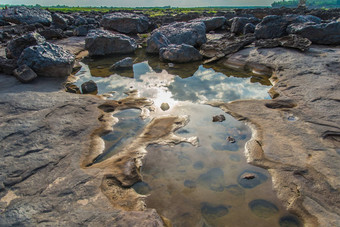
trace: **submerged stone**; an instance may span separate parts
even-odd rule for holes
[[[199,185],[209,188],[211,190],[215,191],[220,192],[224,190],[224,171],[219,168],[214,168],[212,169],[211,169],[205,173],[200,175],[197,181]]]
[[[235,154],[231,154],[230,156],[229,154],[229,159],[232,161],[236,162],[240,162],[241,158],[239,155]]]
[[[133,185],[132,187],[138,194],[145,195],[149,194],[151,190],[151,188],[148,183],[141,181],[143,182],[138,182]]]
[[[160,107],[163,111],[166,111],[170,109],[170,107],[168,103],[162,103]]]
[[[92,80],[85,82],[81,85],[81,89],[83,94],[97,94],[98,92],[98,88],[96,83]]]
[[[280,227],[301,227],[302,225],[299,219],[296,217],[292,215],[286,215],[288,216],[284,216],[280,218],[279,223]]]
[[[224,216],[228,214],[229,212],[229,208],[223,205],[215,205],[208,203],[204,203],[206,202],[202,203],[201,204],[201,212],[203,217],[209,220],[219,218]]]
[[[278,210],[277,206],[270,202],[262,199],[258,199],[250,202],[248,205],[252,212],[257,216],[261,218],[268,218],[277,213],[278,213],[279,210]]]
[[[238,177],[238,183],[244,188],[253,188],[264,182],[269,178],[263,174],[262,173],[250,170],[244,170]]]
[[[192,188],[190,189],[195,188],[196,188],[196,182],[191,180],[185,180],[184,182],[184,186],[188,188]]]
[[[200,170],[204,168],[204,163],[202,161],[198,161],[194,163],[193,166],[196,170]]]

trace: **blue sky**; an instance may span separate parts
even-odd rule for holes
[[[80,6],[106,6],[123,7],[162,6],[170,5],[174,7],[191,7],[214,6],[268,6],[275,0],[208,0],[189,0],[185,1],[181,0],[2,0],[0,4],[13,4],[18,5],[23,4],[32,5],[39,4],[45,6],[57,5]]]

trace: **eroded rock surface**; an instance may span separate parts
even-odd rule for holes
[[[183,44],[179,45],[171,44],[170,45],[166,47],[162,47],[159,52],[160,58],[163,61],[168,61],[172,62],[181,63],[197,61],[202,59],[202,56],[199,51],[192,46],[191,45]]]
[[[36,82],[31,84],[22,84],[13,77],[0,74],[0,82],[0,117],[1,121],[0,144],[1,169],[0,176],[0,226],[81,226],[85,224],[91,226],[119,226],[127,224],[134,226],[164,226],[163,221],[155,210],[145,208],[129,212],[113,208],[109,200],[102,192],[100,186],[104,180],[102,170],[96,168],[82,169],[80,164],[91,143],[91,133],[103,124],[103,119],[97,120],[102,114],[98,107],[104,101],[93,96],[71,94],[61,91],[59,85],[63,81],[55,78],[37,78]],[[130,189],[132,195],[136,197],[134,190]],[[116,190],[123,190],[119,186]],[[134,197],[128,197],[131,201]]]
[[[273,69],[272,79],[275,85],[273,89],[280,96],[273,100],[252,100],[236,101],[226,104],[222,104],[221,108],[231,114],[238,119],[245,121],[253,128],[253,137],[246,145],[248,162],[268,169],[273,178],[274,187],[279,197],[290,210],[302,217],[306,226],[340,226],[340,199],[339,195],[340,187],[340,156],[338,151],[340,146],[340,116],[339,108],[340,86],[339,78],[340,66],[340,49],[312,46],[309,51],[303,53],[283,48],[265,49],[248,48],[233,55],[227,60],[222,61],[228,66],[232,62],[242,68],[251,68],[261,63],[267,67]]]
[[[29,8],[21,6],[17,6],[15,7],[10,7],[6,9],[1,10],[1,13],[3,20],[14,23],[19,24],[25,23],[29,24],[33,24],[38,23],[45,25],[50,25],[52,21],[52,18],[51,13],[46,10],[38,8]]]
[[[101,25],[106,29],[113,30],[123,33],[142,33],[147,31],[149,26],[149,21],[147,17],[143,15],[141,15],[130,13],[123,13],[118,12],[114,13],[105,15],[101,21]]]

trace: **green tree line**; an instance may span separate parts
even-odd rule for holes
[[[306,5],[310,7],[340,7],[340,0],[307,0]],[[273,4],[272,2],[272,7],[295,7],[299,5],[299,0],[285,0],[281,1],[275,1]]]

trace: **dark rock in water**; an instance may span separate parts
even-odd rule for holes
[[[1,10],[1,15],[3,16],[3,20],[17,24],[21,24],[25,23],[28,24],[32,24],[39,23],[47,26],[51,24],[52,20],[51,13],[43,9],[37,8],[29,8],[22,6],[17,6],[15,7],[10,7],[6,9]]]
[[[202,186],[209,188],[211,190],[220,192],[224,190],[225,185],[224,180],[224,171],[219,168],[215,168],[211,169],[207,172],[203,174],[200,175],[197,180],[197,183]]]
[[[15,68],[17,67],[16,60],[12,59],[8,59],[1,56],[0,57],[0,72],[2,72],[8,75],[12,75]]]
[[[321,22],[321,19],[314,16],[308,15],[309,16],[295,15],[287,15],[283,16],[271,15],[270,16],[266,16],[256,27],[255,31],[255,35],[257,39],[269,39],[281,37],[289,34],[287,32],[287,27],[291,24],[299,24],[308,22],[319,23]]]
[[[192,188],[190,189],[196,188],[196,182],[191,180],[185,180],[184,182],[184,186],[188,188]]]
[[[222,38],[218,40],[212,40],[201,46],[200,54],[201,53],[204,57],[211,58],[203,63],[208,63],[222,58],[227,55],[238,52],[239,50],[255,41],[256,40],[253,34],[248,34],[243,36],[237,37],[236,36],[232,34],[227,34],[229,35],[226,35]]]
[[[138,182],[133,185],[132,187],[138,194],[145,195],[150,194],[151,188],[147,183],[142,181],[143,182]]]
[[[198,161],[194,163],[193,166],[195,169],[200,170],[204,168],[204,163],[202,161]]]
[[[182,22],[178,22],[163,26],[155,30],[154,32],[159,32],[163,34],[172,44],[186,44],[194,46],[200,46],[204,43],[206,42],[206,28],[204,23],[202,22],[194,22],[190,23]]]
[[[58,29],[48,28],[50,29],[45,29],[41,31],[39,31],[40,36],[41,35],[48,40],[55,39],[60,39],[64,37],[64,35],[62,29]]]
[[[21,54],[24,49],[30,46],[42,44],[45,42],[45,38],[40,35],[39,33],[33,32],[12,40],[7,44],[6,50],[6,54],[7,58],[12,58],[16,59],[20,57]]]
[[[253,188],[266,181],[267,181],[268,177],[263,174],[262,173],[250,170],[244,170],[238,177],[238,182],[242,187],[247,188]]]
[[[236,185],[230,185],[225,187],[225,190],[232,194],[232,195],[237,196],[244,196],[245,194],[245,193],[244,189],[239,186],[235,184]]]
[[[108,31],[98,29],[96,30],[90,30],[85,40],[85,48],[89,51],[89,55],[93,56],[94,55],[103,55],[114,54],[133,53],[137,47],[135,40],[125,35],[119,34],[114,34]]]
[[[217,16],[219,17],[207,17],[199,18],[192,20],[188,21],[191,22],[203,22],[205,24],[206,28],[206,32],[208,32],[214,30],[215,30],[221,27],[225,24],[226,20],[226,18],[222,16]]]
[[[247,18],[249,17],[234,17],[232,20],[231,30],[229,30],[233,33],[239,34],[243,34],[244,28],[248,23],[255,24],[259,23],[261,21],[257,18],[253,17]]]
[[[66,83],[64,87],[65,87],[65,91],[71,93],[79,94],[81,93],[79,87],[78,87],[75,85],[70,83]]]
[[[14,75],[20,82],[24,83],[28,83],[35,79],[37,76],[37,75],[31,68],[26,65],[21,65],[20,67],[14,70]]]
[[[57,13],[53,13],[52,16],[52,25],[57,28],[64,30],[68,27],[68,20],[61,15]]]
[[[160,58],[163,61],[167,61],[179,63],[184,63],[189,62],[198,61],[202,59],[202,57],[200,53],[197,49],[190,45],[184,44],[179,45],[173,44],[168,45],[170,46],[162,47],[159,52]]]
[[[168,103],[162,103],[160,107],[163,111],[166,111],[170,109],[170,107]]]
[[[290,33],[299,35],[308,39],[314,43],[318,44],[335,45],[339,45],[340,43],[340,22],[330,22],[332,23],[314,24],[309,23],[301,24],[293,24],[288,27],[287,30]]]
[[[302,225],[302,224],[299,219],[295,216],[291,215],[286,215],[288,216],[284,216],[280,218],[279,223],[280,227],[301,227]]]
[[[48,43],[43,44],[29,47],[24,50],[20,56],[18,60],[18,65],[26,64],[27,65],[36,72],[38,76],[51,77],[62,77],[69,76],[72,71],[75,59],[75,56],[57,45]]]
[[[96,83],[92,80],[85,82],[81,85],[82,93],[85,94],[97,94],[98,92],[98,88]]]
[[[159,49],[163,47],[165,47],[171,44],[169,40],[160,32],[153,32],[149,38],[148,37],[146,51],[148,53],[159,53]]]
[[[236,141],[233,137],[229,136],[226,138],[227,141],[231,143],[235,143]]]
[[[255,45],[256,47],[265,48],[270,48],[282,46],[280,47],[286,47],[298,49],[302,51],[307,51],[312,43],[309,39],[301,37],[301,36],[290,34],[290,35],[279,38],[271,39],[263,39],[255,41]]]
[[[248,205],[252,212],[257,216],[261,218],[268,218],[278,213],[279,211],[277,207],[272,203],[268,201],[261,199],[257,199],[252,201],[248,204]]]
[[[201,210],[202,216],[208,220],[210,220],[222,217],[228,214],[229,212],[229,210],[227,206],[221,205],[215,205],[208,203],[201,203]]]
[[[245,34],[254,33],[255,31],[255,25],[251,23],[247,23],[244,27],[243,30],[243,34]]]
[[[226,120],[225,116],[223,115],[215,115],[217,116],[213,116],[213,120],[211,121],[216,122],[222,122]]]
[[[86,36],[90,30],[96,29],[95,28],[95,26],[93,25],[81,25],[77,27],[76,27],[73,32],[74,35],[77,36]]]
[[[131,57],[127,57],[117,62],[110,67],[110,70],[127,69],[132,69],[133,67],[133,59]]]
[[[134,14],[132,13],[124,13],[118,12],[116,13],[108,14],[104,15],[102,21],[101,19],[101,24],[105,29],[114,30],[119,32],[128,34],[129,33],[143,33],[147,31],[149,26],[149,20],[146,16]]]

